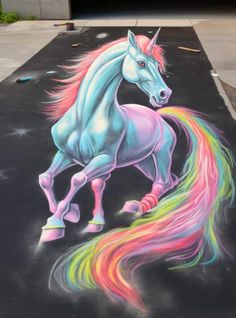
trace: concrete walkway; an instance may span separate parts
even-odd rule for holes
[[[75,20],[73,21],[78,29],[82,27],[107,26],[181,26],[193,26],[206,52],[215,72],[215,81],[218,77],[225,83],[231,87],[236,89],[236,19],[162,19],[147,18],[143,19],[123,19]],[[9,25],[0,27],[0,81],[9,75],[41,49],[57,35],[59,31],[64,31],[65,26],[54,27],[54,23],[62,23],[67,21],[22,21]],[[218,81],[217,85],[220,85]]]

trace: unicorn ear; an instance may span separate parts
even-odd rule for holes
[[[138,49],[138,44],[137,46],[136,38],[133,32],[129,30],[128,31],[128,40],[131,46],[132,46],[137,49]]]

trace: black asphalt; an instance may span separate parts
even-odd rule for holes
[[[50,270],[57,257],[69,247],[86,240],[91,236],[80,236],[79,232],[84,228],[91,215],[93,200],[90,189],[86,186],[74,199],[80,203],[82,215],[80,224],[68,224],[66,238],[45,245],[38,252],[37,245],[41,230],[49,214],[47,202],[37,183],[38,175],[47,169],[56,150],[51,138],[50,131],[51,125],[40,111],[48,100],[45,90],[49,90],[55,85],[51,78],[63,76],[63,72],[57,65],[67,64],[73,58],[106,42],[126,36],[128,28],[84,28],[81,33],[75,32],[59,35],[24,65],[0,84],[0,170],[1,222],[0,233],[1,237],[0,280],[0,318],[71,318],[134,317],[121,306],[112,305],[101,293],[83,294],[78,302],[63,294],[59,296],[48,291],[47,282]],[[221,218],[220,223],[222,241],[232,257],[226,254],[224,259],[213,265],[204,267],[200,265],[190,270],[169,271],[167,263],[157,262],[143,268],[140,274],[145,303],[152,308],[152,317],[171,318],[228,318],[236,317],[236,265],[233,257],[236,240],[236,227],[235,208],[233,207]],[[236,127],[215,85],[210,72],[212,68],[193,29],[187,27],[178,28],[166,27],[161,30],[159,41],[164,47],[168,64],[168,76],[163,76],[168,85],[174,92],[168,104],[185,106],[205,113],[210,122],[215,124],[223,133],[235,154],[235,144]],[[139,198],[150,189],[150,182],[134,168],[126,168],[115,171],[108,183],[104,198],[107,224],[104,231],[114,227],[127,225],[131,222],[129,217],[115,215],[127,199]],[[146,96],[135,86],[123,82],[119,91],[118,98],[120,103],[138,103],[151,107]],[[178,137],[178,143],[174,156],[173,170],[178,175],[182,169],[186,153],[185,137],[176,130]],[[70,177],[79,168],[72,168],[56,178],[56,193],[60,199],[68,188]],[[136,34],[144,34],[149,36],[158,28],[146,27],[130,28]],[[21,76],[33,76],[34,80],[20,84],[14,81]],[[202,53],[195,53],[179,50],[178,46],[200,49]],[[95,38],[99,33],[107,33],[107,37],[102,39]],[[80,42],[80,46],[72,49],[71,44]],[[56,70],[56,74],[46,73]]]

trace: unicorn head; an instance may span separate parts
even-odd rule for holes
[[[167,103],[171,95],[172,91],[166,84],[162,78],[159,72],[164,69],[163,62],[162,52],[161,48],[156,45],[156,42],[160,28],[152,39],[147,43],[147,41],[143,41],[146,37],[136,38],[134,34],[129,30],[128,33],[128,48],[127,53],[124,59],[122,70],[123,77],[129,82],[137,85],[143,92],[149,96],[150,103],[155,107],[161,107]]]

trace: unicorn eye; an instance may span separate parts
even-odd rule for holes
[[[142,60],[138,60],[137,63],[139,67],[144,68],[146,65],[144,61]]]

